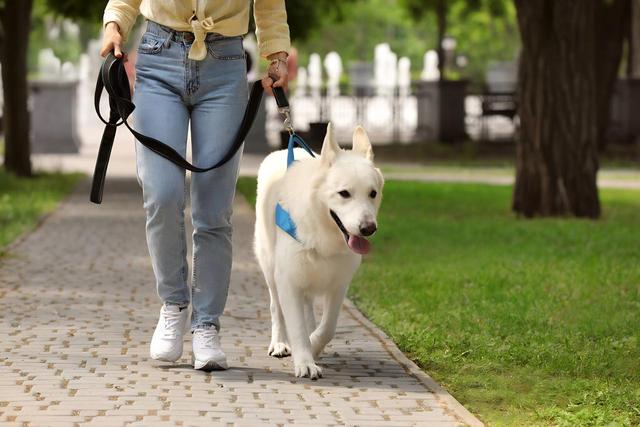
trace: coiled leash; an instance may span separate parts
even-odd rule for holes
[[[98,204],[102,203],[102,196],[110,155],[118,126],[124,124],[129,130],[144,146],[182,168],[194,172],[204,172],[221,167],[233,157],[239,149],[252,125],[258,111],[264,91],[260,80],[253,82],[248,102],[243,118],[230,147],[224,156],[216,163],[208,167],[199,167],[190,163],[170,146],[156,139],[139,133],[130,126],[127,119],[136,107],[131,100],[129,82],[123,61],[110,52],[101,67],[97,80],[94,98],[94,104],[97,115],[105,125],[100,145],[92,182],[90,197],[91,202]],[[100,100],[104,89],[108,92],[110,110],[109,119],[105,120],[100,111]],[[282,88],[273,88],[274,93],[279,110],[285,107],[288,112],[289,105]]]

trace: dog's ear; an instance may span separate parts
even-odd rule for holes
[[[384,185],[385,181],[384,177],[380,169],[379,168],[375,168],[375,170],[378,176],[379,182],[379,188],[382,189]]]
[[[366,132],[362,126],[358,125],[354,131],[353,136],[352,151],[356,153],[361,155],[372,162],[374,157],[371,143]]]
[[[331,122],[329,122],[327,126],[327,130],[326,134],[321,151],[321,159],[323,164],[328,166],[333,163],[337,155],[341,149],[337,143],[334,136]]]

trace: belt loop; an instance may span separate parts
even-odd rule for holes
[[[172,30],[169,30],[167,35],[164,41],[163,42],[163,47],[165,48],[169,48],[170,46],[170,42],[174,33],[174,32],[173,28]]]

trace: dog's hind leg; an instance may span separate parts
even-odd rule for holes
[[[321,321],[317,328],[311,334],[310,339],[313,355],[316,360],[319,355],[327,344],[331,341],[335,334],[338,319],[343,300],[346,292],[346,286],[345,288],[337,289],[333,292],[329,293],[324,297],[324,301]]]
[[[316,321],[314,311],[314,297],[311,295],[305,295],[304,300],[304,307],[305,323],[307,330],[307,334],[311,334],[315,330],[316,326]]]
[[[296,377],[308,377],[311,379],[316,379],[322,376],[322,371],[320,367],[316,365],[312,353],[309,337],[305,323],[304,306],[304,295],[300,289],[290,283],[282,283],[282,279],[277,278],[278,294],[284,316],[287,333],[291,347],[295,370]]]
[[[274,357],[285,357],[291,355],[291,350],[288,344],[284,320],[275,284],[272,279],[267,281],[270,295],[270,308],[272,327],[271,341],[268,350],[268,354]]]

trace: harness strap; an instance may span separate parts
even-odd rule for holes
[[[298,240],[297,235],[297,228],[288,211],[285,210],[278,201],[275,208],[275,221],[276,225],[296,240]]]
[[[234,156],[243,143],[246,136],[252,125],[260,105],[263,93],[263,89],[260,80],[253,83],[248,102],[243,118],[230,147],[224,156],[216,163],[208,167],[199,167],[190,163],[171,147],[156,139],[139,133],[130,126],[127,119],[136,107],[131,101],[131,96],[128,78],[122,60],[118,58],[111,51],[102,65],[97,81],[94,97],[94,106],[98,116],[106,126],[103,133],[93,177],[90,199],[93,203],[100,204],[110,155],[118,125],[124,124],[141,144],[170,161],[179,167],[195,172],[205,172],[222,166]],[[109,96],[110,112],[108,121],[100,113],[100,99],[105,88]]]
[[[287,150],[287,168],[291,166],[291,164],[295,161],[294,154],[294,150],[295,144],[302,148],[313,157],[315,157],[315,155],[311,149],[301,137],[295,133],[291,133],[289,138]]]
[[[275,208],[275,221],[276,225],[296,240],[299,241],[297,237],[297,228],[289,212],[283,208],[278,201]],[[287,150],[287,167],[288,169],[295,160],[294,155],[294,146],[297,145],[307,151],[313,158],[315,155],[311,149],[301,137],[294,133],[291,133],[289,138]]]

